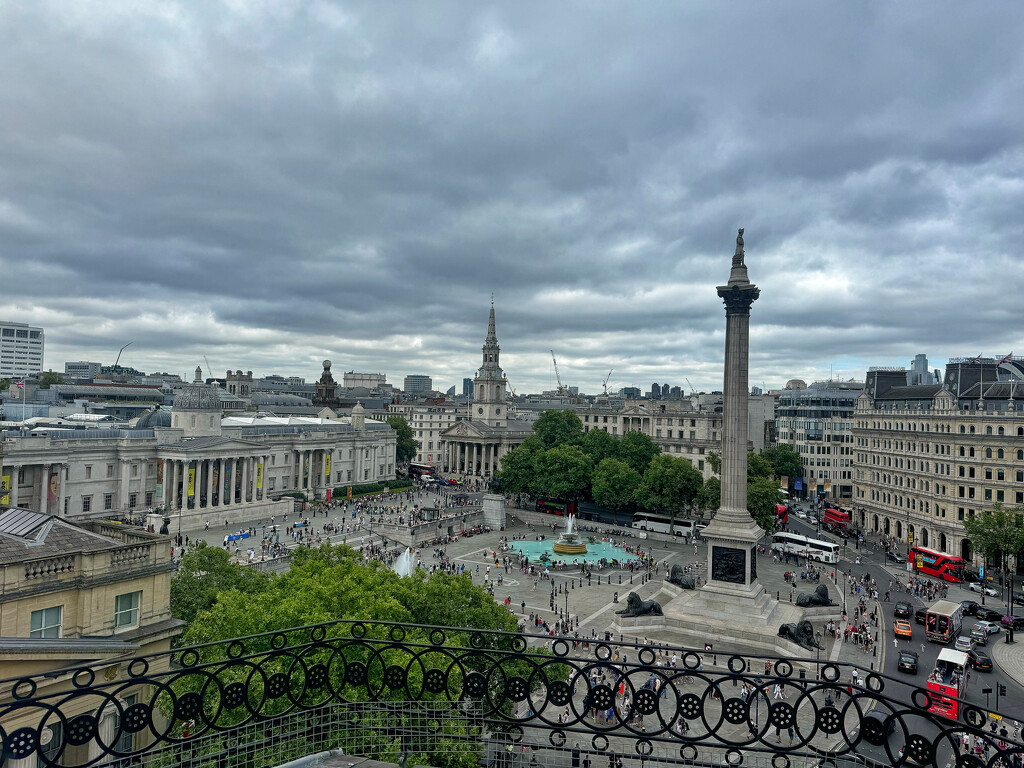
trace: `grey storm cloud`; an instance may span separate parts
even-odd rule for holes
[[[751,277],[763,290],[752,316],[752,381],[776,386],[793,377],[860,376],[867,365],[902,363],[924,351],[939,365],[947,355],[1024,352],[1019,302],[1024,283],[1019,254],[1024,235],[1024,11],[1016,5],[751,3],[334,3],[309,1],[99,2],[3,4],[0,11],[0,316],[45,326],[49,367],[77,358],[110,361],[125,341],[128,363],[147,370],[189,371],[206,356],[214,366],[315,377],[325,356],[339,369],[431,374],[444,389],[475,370],[493,291],[505,369],[518,392],[547,388],[553,378],[549,349],[557,351],[563,378],[592,393],[612,368],[612,384],[647,386],[653,381],[720,387],[724,313],[714,289],[726,276],[737,226],[744,226]]]

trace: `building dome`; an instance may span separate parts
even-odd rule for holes
[[[807,384],[803,380],[797,379],[792,379],[787,382],[785,386],[785,390],[800,390],[807,389]]]
[[[219,396],[216,390],[210,386],[195,383],[180,389],[173,402],[173,408],[178,411],[203,411],[218,412],[222,410]]]
[[[159,408],[148,411],[141,415],[136,422],[136,429],[149,429],[161,427],[170,427],[172,419],[170,411],[166,409]]]

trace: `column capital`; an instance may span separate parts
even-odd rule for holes
[[[760,290],[753,284],[748,284],[744,286],[736,285],[717,286],[717,293],[724,301],[727,315],[749,315],[752,304],[759,296]]]

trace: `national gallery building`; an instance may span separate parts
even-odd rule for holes
[[[172,410],[159,409],[143,414],[132,429],[38,429],[31,431],[7,430],[0,433],[0,508],[15,507],[73,518],[157,510],[179,510],[242,511],[238,505],[261,505],[287,491],[303,491],[320,499],[333,487],[393,479],[395,471],[396,435],[388,424],[365,419],[363,408],[357,405],[349,418],[243,416],[224,417],[216,389],[196,381],[176,394]]]

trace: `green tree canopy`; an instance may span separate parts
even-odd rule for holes
[[[1000,503],[994,503],[992,510],[966,517],[962,523],[974,548],[988,557],[1002,562],[1001,558],[1006,555],[1016,555],[1024,546],[1024,507],[1020,506],[1009,508]]]
[[[722,458],[720,453],[715,451],[709,451],[706,455],[706,460],[710,465],[714,474],[720,476],[721,476],[722,462]]]
[[[534,424],[533,432],[547,448],[579,443],[583,435],[583,426],[579,416],[572,410],[547,410],[538,418]]]
[[[760,455],[771,464],[773,473],[776,478],[788,477],[789,487],[793,487],[795,479],[803,476],[803,461],[799,453],[790,446],[782,444],[762,451]]]
[[[659,446],[655,445],[650,436],[644,433],[636,431],[630,431],[623,435],[619,443],[619,449],[618,456],[640,474],[645,472],[654,457],[660,454],[661,450]]]
[[[709,512],[717,510],[720,506],[721,488],[721,480],[717,477],[713,476],[704,481],[697,498],[697,506],[703,512]]]
[[[687,459],[674,457],[663,453],[652,459],[636,492],[637,502],[646,509],[667,511],[674,519],[677,513],[689,508],[696,502],[697,496],[702,486],[702,477]]]
[[[775,520],[775,508],[780,498],[778,482],[770,477],[759,477],[747,483],[747,504],[748,510],[755,521],[762,529],[769,533],[773,531]]]
[[[642,478],[641,474],[623,461],[613,458],[605,458],[597,466],[593,474],[592,489],[593,498],[597,504],[614,509],[619,509],[629,506],[634,500],[634,495],[640,484]]]
[[[765,478],[771,478],[773,474],[773,469],[771,463],[760,455],[750,451],[748,453],[748,461],[747,476],[748,482],[758,479]]]
[[[535,477],[530,489],[535,495],[561,499],[577,499],[584,495],[590,488],[593,469],[592,461],[578,445],[562,445],[547,450],[537,455],[534,464]]]
[[[619,439],[602,429],[595,428],[587,432],[582,436],[580,444],[585,453],[589,456],[596,467],[606,458],[619,458]]]
[[[500,477],[503,492],[516,494],[529,492],[535,476],[534,462],[538,453],[542,452],[543,448],[538,438],[532,436],[521,444],[502,456],[500,462]]]
[[[393,415],[385,419],[396,433],[397,438],[396,447],[396,462],[407,462],[412,460],[418,451],[420,443],[414,439],[413,431],[405,418],[400,415]]]
[[[209,609],[215,604],[219,594],[235,589],[245,593],[260,593],[269,585],[270,577],[256,569],[231,563],[228,551],[201,543],[182,558],[180,569],[171,582],[170,593],[171,614],[184,621],[187,627],[193,622],[200,611]]]
[[[64,384],[64,376],[58,372],[48,371],[41,374],[38,379],[40,389],[49,389],[52,384]]]

